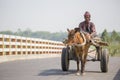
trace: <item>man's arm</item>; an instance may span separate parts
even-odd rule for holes
[[[96,31],[94,23],[91,23],[91,34],[89,35],[94,36],[97,34]]]

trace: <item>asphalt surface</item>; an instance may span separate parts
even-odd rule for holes
[[[27,60],[23,60],[15,61],[0,63],[0,80],[120,80],[120,57],[114,57],[110,58],[109,65],[109,71],[106,73],[102,73],[100,69],[100,62],[96,61],[98,62],[87,62],[86,66],[86,70],[85,71],[86,75],[82,76],[81,75],[79,76],[76,75],[76,62],[74,61],[70,61],[70,68],[68,72],[63,72],[61,69],[61,61],[60,57],[56,57],[58,58],[49,58],[41,59]]]

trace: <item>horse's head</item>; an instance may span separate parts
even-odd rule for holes
[[[84,44],[85,46],[86,42],[86,39],[84,34],[75,30],[76,29],[70,29],[72,30],[67,29],[68,33],[68,37],[67,44],[69,45],[74,44],[78,44],[82,46]]]
[[[74,29],[68,30],[70,29],[67,29],[68,33],[68,39],[73,39],[75,34],[75,30]]]
[[[75,30],[73,29],[70,30],[68,29],[67,28],[68,34],[67,40],[66,38],[63,43],[66,44],[71,45],[73,42],[74,37],[75,33]]]

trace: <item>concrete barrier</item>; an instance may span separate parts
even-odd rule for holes
[[[19,36],[7,35],[0,34],[0,62],[8,61],[19,60],[24,59],[28,59],[39,58],[46,57],[47,54],[47,57],[53,57],[57,55],[60,55],[62,51],[62,49],[64,46],[64,44],[62,42],[49,40],[42,39],[36,38],[23,37]]]

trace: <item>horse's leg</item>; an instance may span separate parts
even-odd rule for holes
[[[77,71],[79,71],[79,58],[77,58]]]
[[[83,69],[82,73],[81,71],[82,75],[85,75],[85,68],[86,60],[88,53],[88,49],[90,49],[86,47],[86,49],[87,50],[83,51],[83,63],[80,64],[84,64],[83,65],[82,71]]]
[[[84,57],[82,53],[81,60],[81,75],[83,75],[83,71],[84,65]]]
[[[77,46],[75,49],[75,53],[77,65],[77,73],[75,74],[80,75],[79,64],[80,60],[79,53],[79,48]]]
[[[85,67],[87,54],[85,54],[83,59],[83,63],[81,63],[83,67],[82,66],[82,70],[81,75],[85,75]]]
[[[84,70],[85,70],[85,66],[86,58],[85,60],[86,55],[84,50],[81,57],[81,75],[85,75]]]
[[[75,74],[80,75],[79,68],[79,57],[77,57],[77,73]]]

